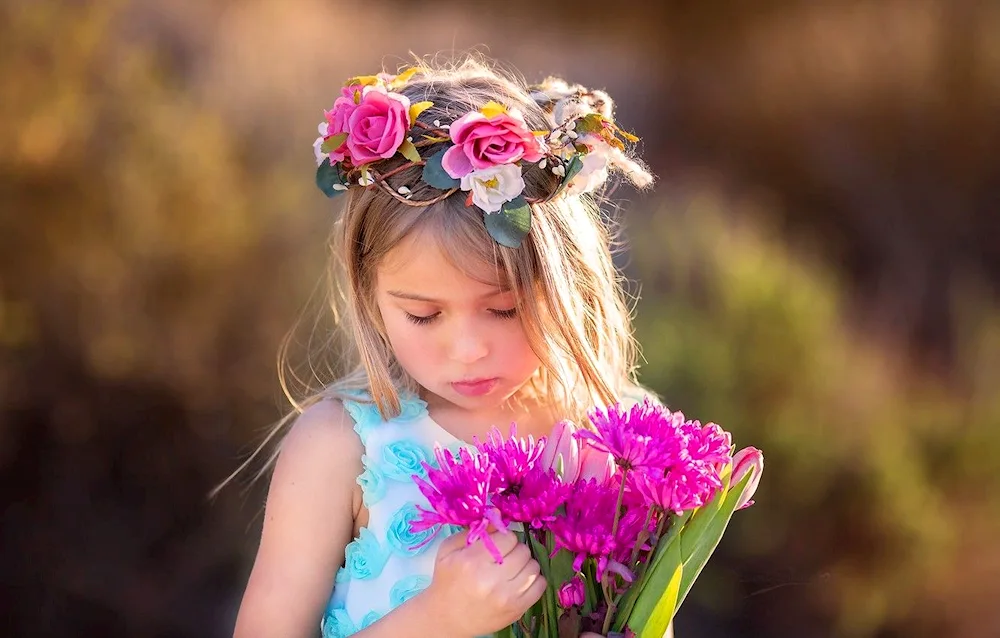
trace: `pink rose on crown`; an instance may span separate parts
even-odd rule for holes
[[[473,171],[479,171],[524,160],[528,162],[538,162],[543,156],[541,145],[520,114],[514,110],[496,112],[491,111],[489,116],[479,111],[470,112],[452,123],[449,130],[453,146],[446,151],[442,159],[442,167],[452,178],[461,179]]]
[[[324,142],[332,136],[348,132],[348,121],[350,116],[358,106],[355,96],[360,100],[360,95],[364,87],[359,84],[343,87],[341,96],[337,98],[332,109],[323,113],[327,120],[319,125],[319,131],[320,137],[314,142],[314,149],[316,154],[317,164],[321,164],[328,156],[332,164],[344,160],[347,149],[346,140],[335,149],[328,153],[323,153],[321,148]]]
[[[346,144],[348,155],[355,167],[380,159],[387,159],[392,157],[403,143],[410,126],[409,112],[410,102],[406,96],[389,91],[377,85],[364,86],[360,102],[350,113],[347,119],[347,136]]]

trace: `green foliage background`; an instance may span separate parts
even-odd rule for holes
[[[0,3],[0,436],[0,475],[6,499],[0,565],[13,586],[4,610],[14,634],[192,635],[228,635],[255,549],[261,485],[204,499],[284,409],[274,370],[275,351],[321,277],[330,210],[312,184],[314,123],[341,78],[377,66],[386,52],[433,51],[488,42],[491,54],[514,62],[530,77],[551,71],[606,84],[619,101],[619,120],[644,136],[644,152],[661,180],[654,194],[622,203],[628,249],[621,265],[642,288],[635,317],[646,361],[641,379],[690,416],[726,425],[740,444],[763,448],[768,466],[753,507],[740,513],[678,619],[678,636],[985,637],[1000,632],[997,455],[1000,451],[1000,330],[995,116],[1000,94],[1000,12],[974,3],[763,3],[756,14],[722,2],[716,11],[663,2],[594,22],[592,10],[554,21],[550,38],[532,49],[498,37],[473,9],[442,1],[429,5],[437,28],[411,29],[391,1],[365,8],[368,39],[336,30],[345,7],[303,0],[293,3]],[[526,3],[512,2],[494,17],[511,32],[525,28]],[[810,34],[820,38],[815,68],[797,67]],[[883,63],[870,37],[882,29],[895,57]],[[569,47],[589,33],[591,47]]]

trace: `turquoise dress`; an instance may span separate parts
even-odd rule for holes
[[[456,530],[442,529],[432,541],[419,545],[434,534],[430,530],[415,534],[410,532],[408,524],[418,516],[417,504],[429,510],[429,504],[412,479],[413,475],[427,476],[421,462],[434,463],[434,447],[437,443],[454,452],[468,444],[456,438],[431,419],[424,401],[413,395],[401,395],[401,415],[386,422],[373,403],[346,400],[344,405],[364,446],[363,472],[357,479],[362,489],[364,503],[369,512],[368,525],[360,529],[359,535],[345,548],[345,564],[338,572],[333,592],[321,623],[322,638],[342,638],[365,628],[425,588],[430,584],[436,554],[441,541]]]
[[[416,534],[410,533],[409,522],[418,516],[417,504],[429,510],[429,504],[413,480],[413,475],[427,476],[421,462],[434,463],[434,447],[436,443],[454,452],[471,445],[455,437],[431,419],[425,402],[412,394],[400,394],[401,414],[385,422],[373,403],[364,402],[368,395],[358,397],[359,401],[344,401],[345,408],[355,422],[354,427],[364,447],[362,459],[363,473],[356,479],[362,489],[364,504],[369,512],[368,525],[360,529],[359,534],[345,549],[345,564],[336,575],[335,586],[321,622],[322,638],[342,638],[364,629],[425,588],[430,584],[437,550],[442,540],[458,529],[441,529],[432,541],[420,545],[434,534],[430,530]],[[637,395],[624,398],[623,403],[641,399]]]

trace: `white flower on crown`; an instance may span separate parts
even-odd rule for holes
[[[324,121],[319,124],[318,131],[320,136],[314,142],[313,147],[317,165],[321,165],[328,156],[328,154],[323,152],[321,148],[328,133],[329,123]]]
[[[606,182],[609,176],[609,165],[614,149],[596,135],[585,135],[577,141],[586,145],[589,150],[582,158],[582,169],[567,183],[564,193],[568,195],[577,195],[594,191]]]
[[[512,200],[524,191],[525,186],[520,167],[514,164],[504,164],[470,172],[461,179],[461,190],[466,191],[471,191],[473,203],[487,214],[500,211],[504,203]]]

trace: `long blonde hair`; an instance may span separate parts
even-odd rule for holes
[[[530,384],[533,391],[548,402],[555,402],[566,417],[584,423],[590,406],[610,404],[639,389],[635,379],[637,347],[632,334],[630,301],[612,259],[614,225],[591,195],[559,197],[533,206],[531,231],[518,249],[498,245],[486,231],[482,211],[466,205],[461,193],[427,207],[410,207],[378,188],[351,188],[332,232],[327,297],[339,336],[339,361],[327,379],[297,377],[288,358],[291,331],[279,355],[281,385],[294,410],[274,426],[257,450],[233,475],[241,471],[307,407],[324,399],[357,399],[358,392],[369,396],[386,419],[400,414],[400,391],[419,392],[416,383],[394,359],[375,300],[375,272],[381,261],[403,238],[417,231],[433,236],[454,265],[472,274],[475,266],[488,265],[515,293],[517,310],[529,342],[542,365]],[[421,121],[451,121],[491,100],[519,109],[532,130],[552,129],[551,92],[530,90],[520,81],[471,58],[455,66],[432,69],[427,65],[399,91],[413,102],[430,101],[435,105],[421,114]],[[393,174],[391,188],[406,185],[417,200],[435,195],[421,180],[418,166]],[[543,170],[524,171],[528,198],[551,192],[560,179]],[[263,474],[277,457],[277,445],[257,475]],[[386,171],[402,165],[402,160],[386,160]],[[549,86],[568,87],[565,83],[549,78]],[[293,391],[292,381],[306,388],[305,392]],[[332,339],[319,340],[328,347]]]

